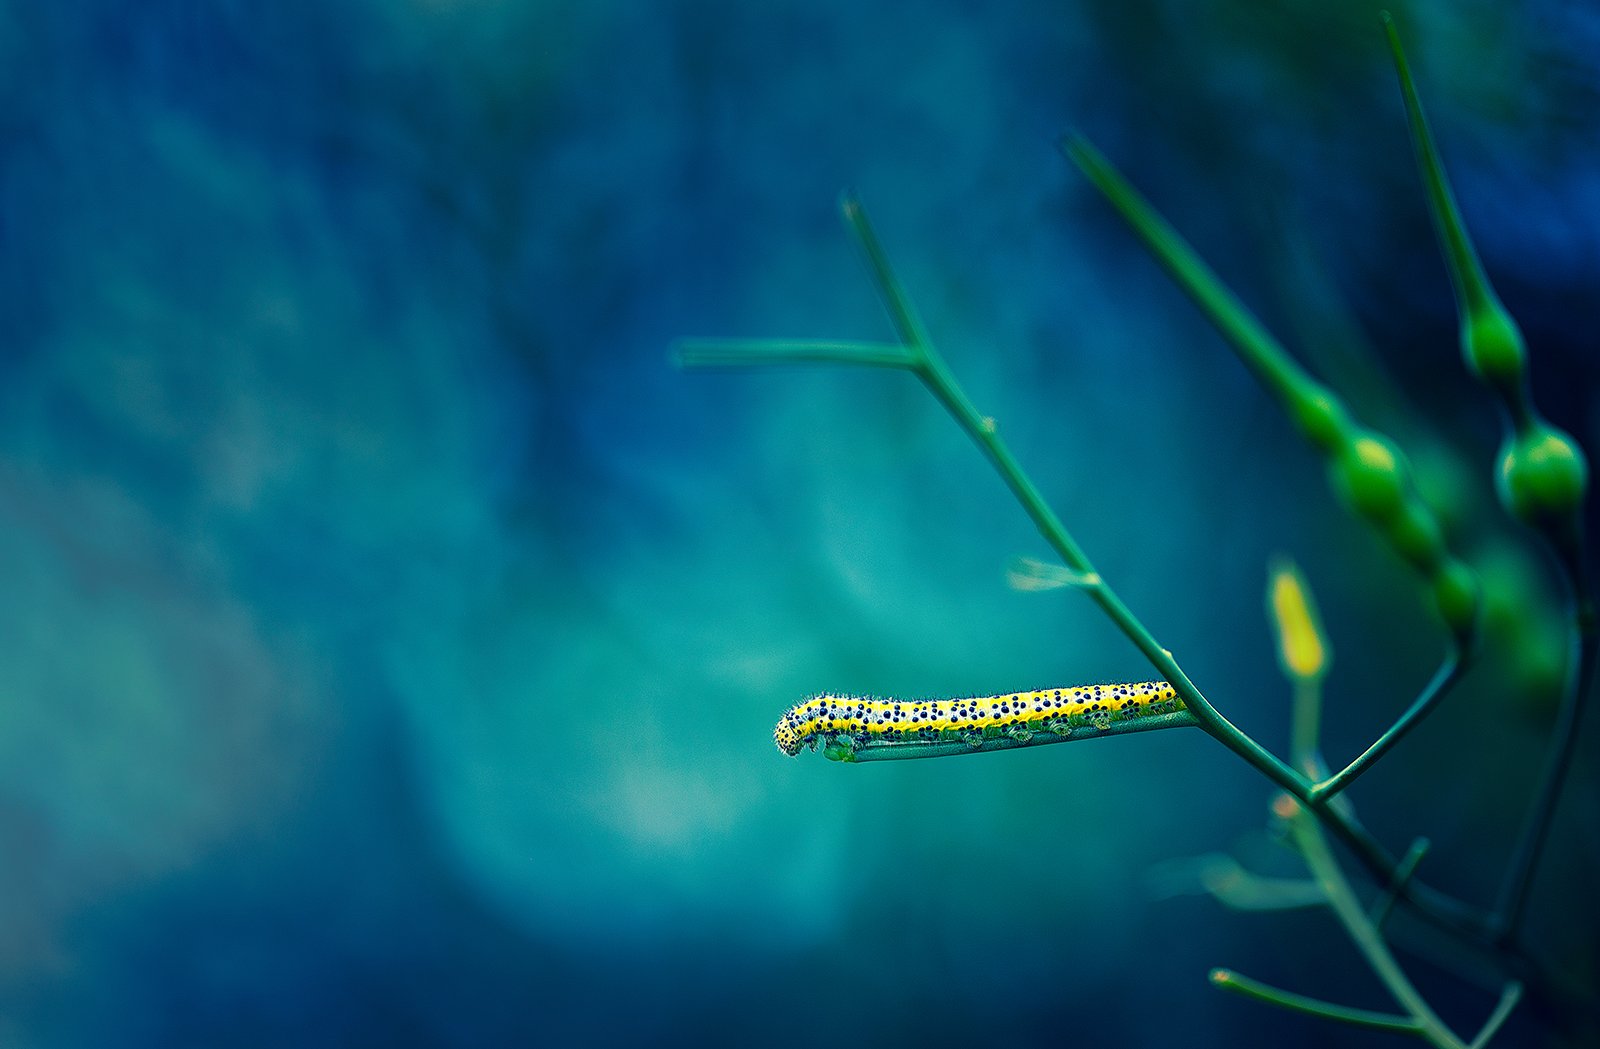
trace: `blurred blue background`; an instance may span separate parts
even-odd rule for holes
[[[1215,993],[1203,977],[1217,963],[1317,996],[1383,1009],[1389,1003],[1326,915],[1240,915],[1149,875],[1172,859],[1227,849],[1276,874],[1295,864],[1265,833],[1268,785],[1200,733],[1164,733],[961,760],[846,766],[777,754],[769,732],[781,709],[813,690],[951,695],[1150,676],[1134,651],[1078,596],[1008,591],[1003,566],[1044,547],[963,436],[905,376],[825,370],[690,374],[670,368],[670,341],[688,335],[884,338],[889,330],[834,210],[841,188],[858,190],[944,353],[1112,583],[1232,719],[1281,748],[1288,710],[1261,607],[1268,557],[1292,554],[1318,593],[1335,652],[1325,739],[1331,759],[1348,758],[1393,717],[1430,672],[1444,644],[1411,577],[1332,501],[1314,455],[1054,147],[1078,127],[1118,163],[1270,324],[1409,446],[1466,545],[1516,594],[1481,676],[1354,792],[1366,822],[1396,849],[1425,832],[1434,885],[1489,900],[1549,726],[1551,577],[1485,502],[1499,422],[1457,362],[1451,292],[1430,230],[1374,5],[771,0],[328,0],[316,3],[73,0],[0,3],[0,1042],[18,1047],[417,1045],[1343,1045],[1349,1034]],[[1399,4],[1395,9],[1462,203],[1501,294],[1527,328],[1543,410],[1596,449],[1596,289],[1600,287],[1600,16],[1584,4]],[[1596,983],[1600,812],[1590,731],[1532,909],[1529,941],[1579,985]],[[1400,922],[1420,982],[1463,1030],[1476,1026],[1493,995],[1434,966],[1441,947]],[[1513,1021],[1516,1039],[1552,1038],[1536,1005]],[[1387,378],[1359,364],[1364,339],[1379,348]]]

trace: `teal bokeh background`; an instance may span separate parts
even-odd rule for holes
[[[1172,859],[1231,847],[1265,870],[1294,869],[1265,835],[1266,783],[1196,732],[959,760],[850,767],[777,755],[769,731],[781,709],[813,690],[951,695],[1148,676],[1137,654],[1080,598],[1006,590],[1005,563],[1043,548],[980,457],[905,377],[828,370],[686,375],[667,363],[670,340],[687,335],[883,338],[889,330],[832,208],[841,187],[859,192],[945,355],[1110,580],[1232,718],[1276,746],[1288,715],[1261,608],[1267,558],[1289,552],[1318,591],[1335,649],[1326,746],[1346,756],[1368,741],[1428,676],[1443,642],[1410,578],[1333,503],[1312,453],[1053,147],[1069,126],[1088,133],[1295,348],[1316,351],[1343,309],[1382,350],[1398,391],[1473,464],[1466,483],[1485,493],[1498,423],[1458,366],[1449,286],[1432,239],[1373,5],[1123,4],[425,0],[278,4],[82,1],[0,6],[0,755],[0,1044],[23,1046],[631,1044],[1340,1044],[1343,1033],[1215,994],[1203,976],[1216,963],[1316,995],[1381,1008],[1383,997],[1328,919],[1228,914],[1204,897],[1154,898],[1149,871]],[[1600,19],[1575,5],[1413,4],[1396,9],[1466,214],[1503,297],[1528,328],[1539,402],[1595,449],[1594,321],[1600,277]],[[1549,710],[1508,690],[1504,658],[1359,786],[1363,818],[1389,843],[1429,834],[1435,883],[1480,900],[1490,895],[1535,767]],[[1591,732],[1534,907],[1531,939],[1580,981],[1595,975],[1596,792]],[[1469,1027],[1491,999],[1432,967],[1439,948],[1401,926],[1445,1015]],[[1549,1037],[1534,1006],[1517,1037]]]

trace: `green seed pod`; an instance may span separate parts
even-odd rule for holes
[[[1541,421],[1509,439],[1501,452],[1497,489],[1502,503],[1511,514],[1525,523],[1540,524],[1569,517],[1577,512],[1586,490],[1588,470],[1585,455],[1570,435]]]
[[[1381,525],[1395,519],[1407,497],[1404,459],[1396,447],[1385,438],[1371,431],[1362,431],[1335,452],[1331,465],[1334,485],[1347,505],[1363,516]]]
[[[1347,411],[1340,400],[1324,388],[1308,383],[1309,390],[1294,390],[1289,402],[1289,410],[1294,421],[1306,438],[1323,451],[1330,451],[1349,440],[1353,426]]]
[[[1385,535],[1399,554],[1424,573],[1432,573],[1447,554],[1442,531],[1434,515],[1419,499],[1407,498],[1395,516],[1384,525]]]
[[[1461,329],[1461,347],[1466,364],[1477,377],[1510,400],[1520,399],[1526,364],[1526,352],[1523,337],[1517,324],[1507,312],[1496,304],[1495,308],[1476,309],[1465,321]]]
[[[1435,603],[1441,617],[1459,638],[1469,638],[1474,634],[1481,602],[1481,590],[1475,574],[1463,563],[1453,558],[1447,558],[1433,575],[1430,585]]]

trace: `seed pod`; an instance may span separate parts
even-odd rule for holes
[[[1569,518],[1577,512],[1586,490],[1588,471],[1586,457],[1572,437],[1559,429],[1541,421],[1525,429],[1508,440],[1501,453],[1497,489],[1502,503],[1509,512],[1523,522],[1535,525],[1546,524]]]
[[[1526,348],[1519,327],[1506,310],[1495,301],[1488,306],[1471,310],[1461,327],[1461,347],[1464,359],[1471,372],[1509,402],[1516,402],[1521,398],[1526,368]]]
[[[1345,502],[1364,517],[1381,524],[1393,520],[1408,497],[1403,457],[1391,442],[1373,431],[1363,431],[1335,452],[1331,465],[1334,483]]]
[[[1436,607],[1441,617],[1457,636],[1464,641],[1475,635],[1480,607],[1482,603],[1482,591],[1475,573],[1460,561],[1450,556],[1441,564],[1430,579],[1430,586]]]

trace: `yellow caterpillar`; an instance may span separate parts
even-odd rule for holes
[[[835,760],[850,761],[922,757],[1052,743],[1098,735],[1196,724],[1170,684],[1164,681],[1098,684],[969,698],[902,700],[822,694],[790,707],[774,728],[774,741],[780,750],[793,757],[804,747],[822,745],[824,755]]]

